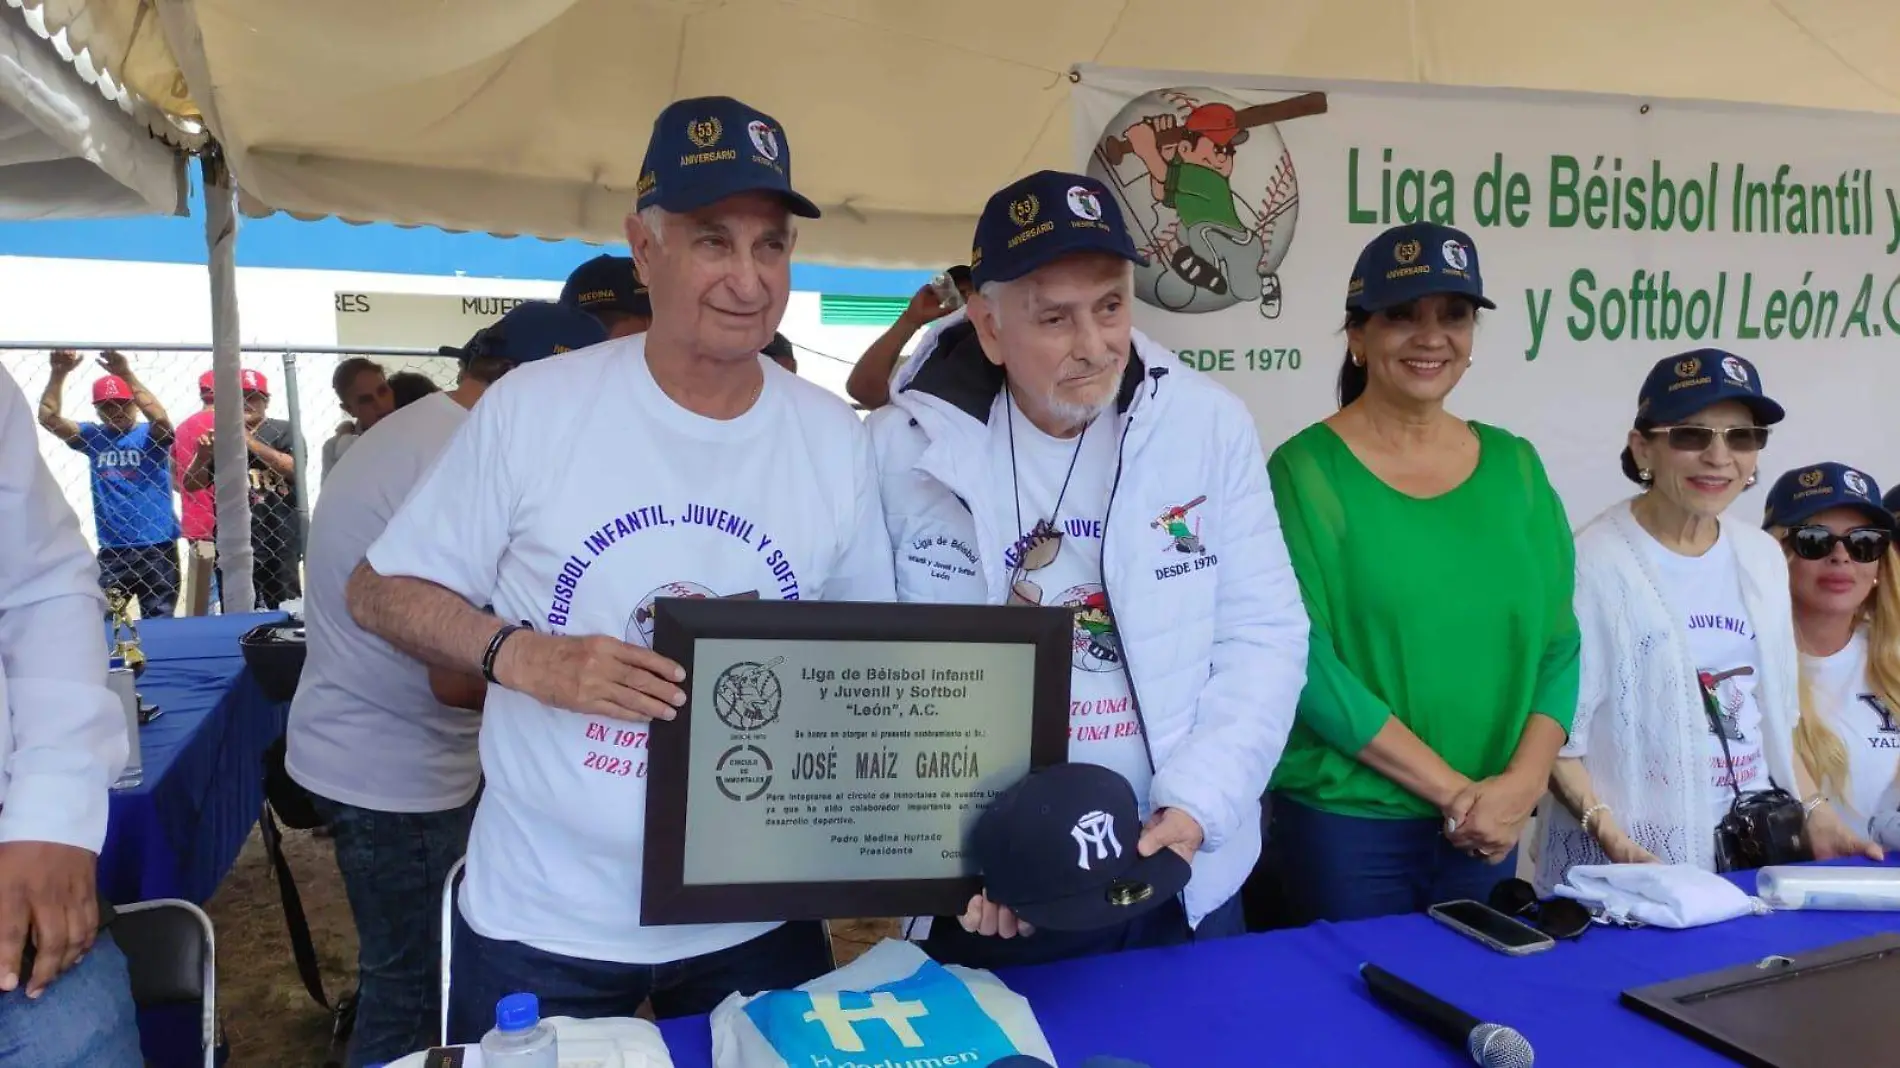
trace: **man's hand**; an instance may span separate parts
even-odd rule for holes
[[[609,637],[544,635],[526,631],[512,635],[503,645],[494,670],[502,686],[521,692],[549,706],[580,713],[636,722],[673,719],[687,697],[678,684],[686,679],[682,666],[649,650]]]
[[[131,372],[127,358],[121,353],[115,350],[105,350],[97,360],[98,365],[108,373],[123,378],[130,376]]]
[[[97,933],[99,916],[96,898],[96,855],[84,849],[56,843],[17,841],[0,844],[0,992],[13,992],[25,981],[27,997],[36,999],[54,979],[71,968],[92,947]],[[22,953],[30,931],[35,947],[35,963],[30,977],[19,975]]]
[[[65,375],[70,373],[78,367],[81,362],[80,356],[73,350],[61,349],[52,351],[49,357],[49,361],[52,372],[56,375]]]
[[[1857,835],[1849,828],[1832,807],[1824,802],[1815,808],[1807,819],[1807,830],[1815,860],[1823,861],[1849,857],[1864,857],[1876,861],[1885,860],[1885,853],[1881,846]]]
[[[1501,863],[1515,846],[1535,806],[1547,788],[1548,776],[1507,769],[1502,774],[1470,784],[1447,808],[1447,837],[1455,847],[1478,856],[1494,864]]]
[[[1154,812],[1145,824],[1137,846],[1138,853],[1143,857],[1152,856],[1164,848],[1172,848],[1184,859],[1191,861],[1204,842],[1204,831],[1200,824],[1188,813],[1178,808],[1163,808]]]
[[[901,316],[911,325],[919,328],[949,314],[952,310],[943,304],[932,285],[926,283],[916,291]]]
[[[1020,920],[1009,908],[990,902],[984,894],[978,894],[970,899],[965,912],[958,919],[961,926],[967,932],[1008,939],[1020,936],[1026,937],[1034,934],[1034,927],[1026,921]]]

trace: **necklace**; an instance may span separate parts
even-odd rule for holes
[[[1047,518],[1039,520],[1034,530],[1023,532],[1019,474],[1013,422],[1014,399],[1006,395],[1006,423],[1008,435],[1016,526],[1018,532],[1017,551],[1018,562],[1011,577],[1010,585],[1012,590],[1027,570],[1028,551],[1039,543],[1052,540],[1059,543],[1062,533],[1054,525],[1069,486],[1091,423],[1080,433],[1057,497]]]

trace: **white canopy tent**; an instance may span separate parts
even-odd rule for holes
[[[45,26],[91,52],[145,107],[208,128],[239,187],[244,211],[615,242],[635,187],[651,117],[674,98],[733,94],[774,114],[791,135],[795,184],[827,212],[801,234],[800,258],[832,263],[934,267],[966,258],[975,216],[989,192],[1037,168],[1072,166],[1068,92],[1076,64],[1251,73],[1267,76],[1526,88],[1720,100],[1900,114],[1900,3],[1887,0],[1089,0],[505,0],[5,0],[38,10]],[[250,586],[239,408],[220,404],[218,424],[220,546],[227,592]],[[229,188],[208,183],[218,396],[235,399],[238,365]]]

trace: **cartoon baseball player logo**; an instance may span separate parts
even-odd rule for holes
[[[648,593],[641,601],[628,621],[624,635],[626,641],[651,647],[655,623],[654,602],[662,598],[703,599],[718,599],[722,597],[705,586],[692,582],[676,581],[664,584]],[[759,599],[758,591],[753,590],[729,595],[724,599]]]
[[[1298,211],[1298,188],[1292,158],[1276,128],[1278,122],[1326,112],[1326,95],[1314,93],[1252,106],[1210,88],[1157,90],[1134,100],[1112,120],[1092,154],[1089,170],[1121,199],[1151,262],[1137,272],[1140,299],[1170,311],[1200,313],[1253,302],[1265,318],[1278,318],[1284,297],[1278,270],[1290,248]]]
[[[1754,676],[1753,666],[1744,666],[1721,672],[1698,672],[1698,681],[1715,715],[1709,731],[1714,735],[1719,724],[1721,736],[1732,742],[1744,742],[1748,740],[1740,728],[1740,714],[1748,696],[1738,680]]]
[[[1191,526],[1188,521],[1189,513],[1208,499],[1203,494],[1182,505],[1168,507],[1150,524],[1152,528],[1164,531],[1172,541],[1171,547],[1174,551],[1186,554],[1200,554],[1206,552],[1205,547],[1198,535],[1198,522]]]

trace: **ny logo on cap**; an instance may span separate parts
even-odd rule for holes
[[[1865,497],[1871,496],[1866,480],[1859,472],[1850,469],[1843,472],[1843,481],[1847,489],[1853,494]]]
[[[688,121],[687,135],[694,145],[702,149],[708,149],[719,142],[723,132],[723,126],[718,117],[701,121]]]
[[[1122,854],[1122,848],[1114,832],[1114,818],[1111,814],[1098,810],[1087,813],[1081,817],[1071,831],[1071,835],[1078,844],[1078,867],[1086,871],[1091,870],[1089,846],[1093,845],[1095,850],[1095,860],[1109,860],[1111,847],[1114,857],[1119,858]]]
[[[1741,385],[1747,386],[1751,383],[1747,369],[1736,356],[1726,356],[1721,362],[1722,370],[1729,379]]]
[[[1700,370],[1700,360],[1692,357],[1678,362],[1674,369],[1679,378],[1687,379],[1696,376]]]
[[[1422,251],[1422,244],[1414,239],[1397,243],[1394,247],[1394,256],[1396,261],[1402,265],[1414,263]]]
[[[1035,195],[1031,194],[1011,203],[1009,209],[1009,218],[1019,227],[1028,227],[1037,217],[1040,210],[1040,201]]]

